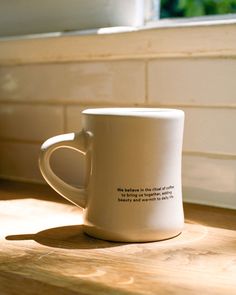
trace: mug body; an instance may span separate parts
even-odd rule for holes
[[[170,109],[142,108],[108,108],[104,109],[90,109],[83,111],[83,129],[91,134],[92,138],[88,153],[90,167],[87,179],[87,202],[84,211],[84,231],[90,235],[107,240],[130,242],[136,242],[160,240],[170,238],[179,234],[183,228],[184,218],[182,200],[181,164],[184,118],[184,112],[180,110]]]

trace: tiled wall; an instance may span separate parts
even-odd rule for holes
[[[186,113],[186,118],[183,159],[183,174],[184,198],[189,201],[236,208],[236,138],[235,134],[236,118],[236,89],[235,85],[236,69],[236,60],[228,58],[162,58],[160,59],[147,59],[107,61],[24,65],[0,67],[0,177],[41,182],[43,181],[38,169],[38,156],[40,144],[49,137],[58,134],[81,130],[81,110],[88,107],[109,106],[162,106],[182,108]],[[67,150],[60,150],[55,152],[52,160],[55,171],[66,180],[72,183],[82,184],[84,164],[82,156],[78,153]]]

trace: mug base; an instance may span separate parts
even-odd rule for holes
[[[146,232],[142,232],[141,230],[137,233],[132,232],[120,233],[116,232],[116,233],[108,231],[95,227],[91,226],[83,225],[83,231],[90,236],[100,239],[113,242],[128,242],[132,243],[137,242],[137,243],[142,242],[151,242],[165,240],[173,238],[181,234],[182,230],[183,229],[169,230],[167,231],[153,230]]]

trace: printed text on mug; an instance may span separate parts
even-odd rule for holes
[[[124,187],[118,187],[117,190],[118,196],[117,201],[120,202],[130,202],[128,203],[135,202],[145,202],[162,201],[169,200],[174,198],[174,194],[173,193],[174,188],[173,184],[168,186],[152,187],[153,188],[147,187],[138,188]]]

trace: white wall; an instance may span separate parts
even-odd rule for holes
[[[31,63],[5,64],[0,67],[0,155],[0,177],[39,182],[43,181],[38,169],[38,156],[40,144],[49,137],[57,134],[81,130],[81,110],[88,107],[109,106],[148,106],[173,107],[183,109],[186,113],[186,118],[183,157],[183,185],[184,197],[186,201],[236,208],[236,138],[235,134],[236,118],[236,89],[235,85],[236,69],[236,60],[234,56],[174,57],[160,57],[120,58],[112,61],[111,56],[98,60],[87,60],[64,62]],[[57,173],[69,182],[79,184],[83,183],[83,175],[84,163],[80,154],[66,150],[61,150],[55,153],[53,164]]]

